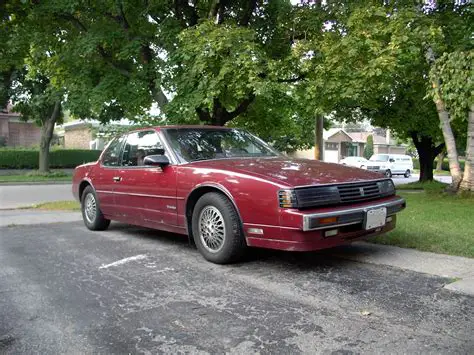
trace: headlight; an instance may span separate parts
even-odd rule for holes
[[[385,180],[377,182],[379,189],[380,193],[387,196],[395,194],[395,188],[393,183],[392,180]]]
[[[296,195],[294,190],[280,190],[278,193],[280,207],[287,208],[297,208],[297,202]]]

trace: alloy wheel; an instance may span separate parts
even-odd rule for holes
[[[92,193],[89,193],[86,197],[84,201],[84,205],[85,215],[86,218],[89,223],[93,223],[96,217],[97,213],[97,205],[95,197]]]
[[[226,231],[224,218],[220,211],[215,207],[211,206],[204,207],[199,216],[199,229],[200,239],[203,245],[208,251],[212,253],[216,253],[220,251],[224,245]]]

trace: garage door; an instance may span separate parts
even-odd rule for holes
[[[324,161],[327,162],[337,163],[339,162],[338,155],[338,151],[336,150],[326,150],[324,154]]]

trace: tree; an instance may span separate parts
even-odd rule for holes
[[[366,145],[365,145],[363,154],[366,159],[370,159],[374,152],[373,140],[373,136],[371,135],[370,134],[367,138]]]
[[[21,113],[21,120],[31,120],[41,127],[41,132],[39,156],[39,172],[44,173],[49,172],[49,153],[51,141],[53,135],[55,124],[61,120],[63,116],[62,108],[63,92],[53,87],[50,82],[49,78],[38,73],[27,73],[20,78],[14,91],[13,98],[15,102],[14,110]]]
[[[426,60],[426,47],[428,43],[437,43],[441,41],[438,35],[439,29],[431,16],[429,7],[406,2],[388,2],[381,4],[366,2],[340,2],[338,7],[333,3],[327,4],[333,17],[322,38],[309,44],[306,50],[314,53],[311,63],[312,67],[308,72],[312,73],[309,85],[309,96],[321,98],[318,103],[327,112],[334,112],[335,116],[342,120],[359,120],[368,117],[373,124],[393,129],[401,138],[412,138],[417,149],[421,166],[420,181],[433,180],[432,170],[434,157],[444,148],[443,140],[438,125],[435,105],[426,97],[430,65]],[[454,16],[454,22],[445,21],[444,25],[457,35],[460,27],[467,33],[464,19]],[[448,4],[446,12],[453,7]],[[458,41],[454,35],[449,38]]]
[[[472,65],[474,58],[474,51],[470,51],[462,52],[458,52],[446,53],[434,63],[430,75],[433,85],[432,96],[438,110],[439,118],[441,122],[443,133],[446,143],[450,170],[453,178],[452,186],[453,190],[469,191],[474,192],[474,116],[473,112],[474,108],[474,83]],[[456,120],[462,120],[467,121],[466,160],[463,176],[460,168],[455,136],[453,133],[452,124]]]

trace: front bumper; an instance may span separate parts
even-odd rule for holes
[[[303,231],[308,231],[340,227],[355,224],[359,224],[364,222],[367,211],[372,209],[385,207],[387,210],[387,218],[401,211],[406,207],[406,201],[402,198],[397,198],[397,199],[375,204],[370,204],[366,206],[354,207],[350,207],[346,209],[327,212],[307,214],[303,214]],[[336,217],[338,222],[321,225],[318,222],[323,218],[331,218]]]
[[[377,201],[361,203],[356,205],[307,211],[288,209],[281,209],[280,226],[243,223],[248,246],[293,251],[311,251],[333,247],[385,233],[395,228],[396,224],[396,214],[406,208],[406,203],[404,199],[398,196],[394,196]],[[367,210],[384,207],[388,210],[386,224],[380,228],[365,229],[364,224]],[[329,218],[337,216],[337,222],[318,226],[316,222],[321,218]]]

